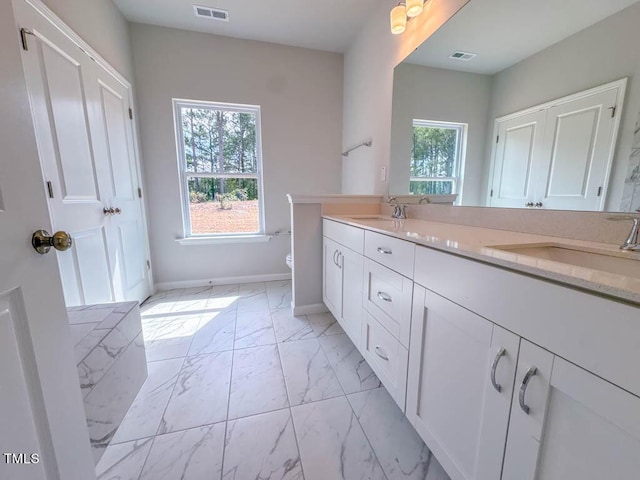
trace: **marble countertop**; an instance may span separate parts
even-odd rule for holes
[[[528,244],[532,246],[566,246],[576,249],[636,260],[640,271],[640,252],[624,252],[614,245],[492,229],[483,228],[413,219],[393,220],[387,217],[371,215],[326,215],[322,218],[335,221],[413,242],[420,245],[454,254],[585,290],[629,303],[640,305],[640,275],[636,278],[573,265],[498,249],[492,247]]]

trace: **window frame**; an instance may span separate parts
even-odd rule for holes
[[[249,239],[265,235],[264,196],[262,157],[261,110],[260,105],[235,104],[220,102],[180,99],[172,98],[175,134],[177,149],[177,157],[180,189],[184,239]],[[188,172],[185,148],[184,133],[182,127],[182,108],[193,108],[219,110],[241,113],[247,113],[255,115],[256,123],[256,173],[222,173]],[[227,179],[244,178],[257,180],[257,185],[259,216],[259,230],[255,232],[236,232],[193,234],[192,229],[190,211],[189,186],[189,178],[216,178]]]
[[[414,127],[439,128],[444,128],[456,130],[458,132],[457,136],[456,155],[453,176],[447,177],[432,177],[410,176],[409,181],[409,190],[411,182],[426,182],[449,181],[452,183],[452,194],[457,194],[456,205],[460,205],[462,200],[464,167],[466,156],[466,150],[468,127],[468,123],[447,122],[431,120],[412,119],[412,138]],[[409,170],[411,171],[411,163],[414,159],[412,154]],[[414,146],[412,141],[412,152]]]

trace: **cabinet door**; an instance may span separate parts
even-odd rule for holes
[[[524,208],[528,202],[534,201],[536,181],[534,177],[543,158],[543,146],[545,122],[545,111],[539,111],[496,123],[496,128],[498,135],[493,164],[492,182],[490,186],[491,192],[488,204],[492,206],[503,207]]]
[[[341,247],[339,250],[339,258],[338,262],[342,270],[342,318],[338,318],[343,328],[357,347],[360,348],[362,327],[362,310],[363,282],[363,256],[356,253],[347,248]]]
[[[562,479],[599,480],[604,478],[621,479],[637,478],[640,470],[640,398],[635,396],[592,374],[523,340],[519,362],[517,378],[519,383],[532,365],[539,369],[528,383],[522,403],[529,408],[529,414],[525,413],[520,403],[519,391],[515,392],[510,423],[503,476],[503,480],[512,479],[522,480],[531,479],[543,480]]]
[[[495,328],[493,323],[417,285],[414,291],[414,307],[412,321],[407,400],[407,416],[453,480],[487,479],[492,480],[499,478],[503,457],[519,341],[518,337],[504,330]],[[495,381],[500,391],[491,383],[491,371],[497,357]],[[505,349],[504,354],[497,356],[500,349]]]
[[[339,252],[339,247],[337,243],[323,236],[323,299],[326,306],[337,319],[342,318],[342,272],[339,266],[337,257]]]

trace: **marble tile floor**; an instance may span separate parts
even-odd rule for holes
[[[98,480],[316,480],[413,479],[444,480],[449,479],[330,313],[295,317],[290,313],[291,285],[286,281],[162,291],[141,306],[144,338],[147,349],[149,376],[97,467]]]

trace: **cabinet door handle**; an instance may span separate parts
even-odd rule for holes
[[[343,256],[342,252],[339,251],[337,257],[337,265],[339,269],[342,269],[342,265],[341,258],[343,258]]]
[[[530,407],[526,405],[525,400],[525,396],[528,385],[531,378],[537,374],[537,367],[531,366],[525,375],[522,381],[519,393],[519,404],[522,410],[525,414],[529,415],[530,411]]]
[[[502,386],[496,382],[496,372],[498,364],[500,360],[506,353],[506,349],[501,347],[498,351],[491,365],[491,372],[490,377],[492,385],[499,394],[502,390]]]
[[[389,361],[389,358],[379,345],[376,345],[375,349],[375,353],[381,358],[386,361]]]
[[[378,253],[387,255],[391,255],[392,254],[392,250],[387,248],[382,247],[378,247],[377,249]]]
[[[378,291],[377,296],[380,300],[391,303],[392,301],[392,297],[384,292]]]
[[[338,266],[337,259],[338,250],[336,249],[334,252],[333,257],[333,261],[334,265]]]

